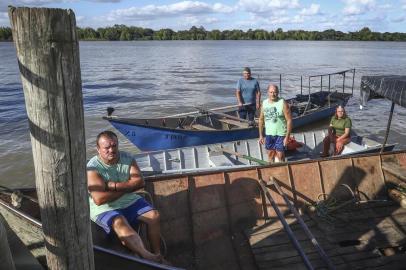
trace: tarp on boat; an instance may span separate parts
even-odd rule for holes
[[[388,75],[384,76],[362,76],[361,83],[361,104],[365,105],[367,101],[373,98],[382,97],[392,101],[392,102],[403,107],[406,107],[406,76],[394,75]]]

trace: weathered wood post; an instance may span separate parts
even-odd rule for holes
[[[83,101],[82,97],[78,39],[76,29],[75,14],[70,10],[39,8],[19,8],[9,7],[9,14],[23,87],[28,118],[35,167],[36,185],[40,207],[45,241],[47,262],[50,269],[94,269],[94,264],[89,214],[88,197],[86,181],[86,164]]]
[[[11,253],[8,242],[7,235],[6,227],[3,225],[4,219],[0,214],[0,265],[1,269],[15,270],[15,267]]]

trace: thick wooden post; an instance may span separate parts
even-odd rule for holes
[[[76,31],[76,24],[74,12],[70,10],[39,8],[19,8],[9,7],[9,13],[22,81],[29,124],[35,169],[36,184],[41,213],[46,249],[47,264],[50,269],[94,269],[94,264],[89,214],[88,195],[86,181],[86,163],[83,103],[82,97],[78,39]]]
[[[12,257],[8,242],[7,236],[7,232],[5,227],[3,224],[4,220],[2,216],[0,214],[0,268],[2,269],[15,270],[15,266]]]

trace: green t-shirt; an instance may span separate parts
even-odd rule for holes
[[[285,117],[283,110],[284,105],[284,101],[281,97],[277,102],[269,102],[269,98],[263,101],[262,109],[264,114],[265,130],[265,135],[280,136],[285,136],[287,131],[287,125]]]
[[[130,170],[133,159],[130,154],[120,151],[119,154],[119,160],[117,164],[111,165],[107,165],[100,159],[98,155],[93,157],[87,164],[87,170],[95,170],[102,177],[104,181],[124,182],[128,180],[130,176]],[[118,209],[122,209],[127,207],[137,201],[141,196],[135,193],[126,193],[119,198],[113,201],[100,205],[96,205],[93,200],[89,193],[90,218],[94,221],[97,219],[97,215],[111,210]]]
[[[341,119],[336,118],[336,116],[334,116],[331,118],[330,125],[334,128],[336,132],[336,136],[340,136],[344,134],[345,132],[345,128],[350,128],[351,130],[352,124],[351,119],[348,117]]]

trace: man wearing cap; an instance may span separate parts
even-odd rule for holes
[[[238,103],[239,109],[238,113],[240,118],[245,119],[248,117],[248,121],[254,121],[255,111],[260,108],[260,104],[261,94],[259,84],[256,79],[251,77],[251,71],[249,67],[245,67],[243,70],[243,78],[238,79],[236,90],[236,95]]]

